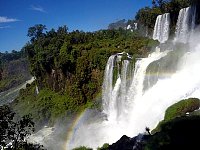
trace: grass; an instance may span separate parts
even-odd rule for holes
[[[200,105],[200,100],[196,98],[190,98],[186,100],[183,100],[173,105],[166,110],[164,121],[165,120],[167,121],[172,119],[176,117],[183,116],[188,112],[193,112],[195,110],[199,109]]]
[[[188,113],[193,112],[198,109],[200,108],[200,100],[196,98],[190,98],[188,99],[182,100],[177,103],[175,103],[175,104],[171,106],[166,110],[164,120],[159,123],[157,127],[153,130],[152,131],[151,133],[153,134],[159,131],[160,131],[161,128],[160,127],[167,122],[169,122],[169,121],[174,119],[178,117],[185,116],[187,112]]]
[[[76,98],[70,97],[67,93],[61,92],[54,92],[47,88],[42,88],[44,89],[40,90],[38,95],[36,95],[35,88],[35,81],[32,85],[28,85],[26,89],[20,90],[20,95],[12,104],[12,106],[17,113],[21,116],[29,114],[31,114],[34,120],[38,125],[42,125],[48,122],[50,124],[48,125],[53,125],[57,119],[64,117],[67,114],[78,113],[83,111],[84,109],[89,108],[98,108],[99,106],[98,102],[93,101],[89,101],[85,104],[80,104]],[[101,94],[98,95],[101,96]]]
[[[93,150],[90,148],[88,148],[84,146],[80,146],[82,147],[75,148],[72,150]]]

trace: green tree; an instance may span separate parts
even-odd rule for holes
[[[37,147],[37,148],[41,147],[41,146],[27,143],[26,138],[27,136],[33,133],[34,129],[34,123],[30,117],[30,116],[27,115],[19,119],[16,117],[15,118],[15,113],[7,106],[1,106],[0,109],[0,148],[4,149],[8,149],[7,148],[16,150],[17,149],[27,149],[29,146],[33,148],[33,149]]]
[[[39,37],[43,37],[44,36],[44,32],[43,34],[44,30],[46,30],[46,26],[41,24],[36,24],[35,26],[31,27],[28,29],[28,33],[27,36],[30,37],[32,42],[39,38]]]
[[[155,8],[146,7],[141,9],[137,12],[135,19],[141,24],[148,27],[148,28],[153,29],[154,27],[155,22],[158,15],[162,13],[161,12],[159,8],[155,7]]]
[[[58,27],[57,33],[60,34],[67,34],[68,30],[68,27],[65,25],[61,27]]]

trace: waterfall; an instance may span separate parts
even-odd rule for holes
[[[129,84],[128,85],[127,80],[130,76],[131,70],[129,67],[130,63],[129,60],[120,60],[122,59],[122,55],[126,54],[124,53],[118,53],[117,55],[113,55],[109,57],[106,67],[105,73],[104,76],[104,80],[102,92],[103,102],[103,112],[107,115],[107,119],[110,120],[116,120],[123,112],[124,108],[126,104],[126,98],[127,88]],[[114,76],[115,76],[118,78],[117,79],[114,83]],[[120,67],[120,62],[121,64],[122,67]],[[129,57],[128,53],[127,56],[128,57]],[[117,76],[116,76],[116,72],[117,72]]]
[[[170,14],[168,13],[164,13],[166,14],[160,15],[157,17],[155,25],[153,34],[153,38],[154,40],[158,40],[160,43],[164,43],[168,40],[169,36],[170,26]]]
[[[35,90],[37,96],[39,93],[39,89],[37,85],[36,84]]]
[[[147,67],[153,62],[157,61],[158,60],[167,55],[168,51],[162,52],[156,51],[158,52],[154,52],[148,56],[148,58],[139,59],[136,63],[136,65],[134,75],[131,86],[130,87],[128,90],[128,95],[127,95],[129,103],[132,104],[133,99],[135,101],[136,101],[140,99],[144,92],[143,90],[144,88],[144,81],[146,74]]]
[[[94,109],[87,109],[76,122],[71,133],[71,128],[70,128],[68,140],[66,144],[66,149],[71,149],[82,146],[90,147],[96,149],[106,143],[112,144],[118,140],[124,135],[132,137],[145,132],[145,128],[148,126],[151,130],[155,128],[160,121],[164,119],[165,112],[168,107],[181,100],[193,97],[196,98],[200,98],[200,70],[199,72],[200,64],[200,44],[195,42],[196,45],[191,45],[192,49],[188,52],[186,51],[181,55],[178,56],[178,60],[174,55],[178,53],[176,50],[172,50],[160,51],[157,49],[146,58],[138,58],[134,67],[134,73],[132,73],[133,69],[132,60],[128,59],[124,60],[123,53],[110,56],[107,63],[105,70],[103,88],[102,94],[103,98],[103,114]],[[156,81],[154,84],[150,83],[148,89],[144,88],[145,79],[149,71],[156,75]],[[109,95],[109,99],[105,97]],[[50,144],[52,144],[52,140],[50,140]],[[176,67],[173,67],[176,62]],[[166,75],[163,79],[163,74]],[[195,39],[199,40],[199,37]],[[170,64],[169,66],[165,64]]]
[[[190,35],[192,32],[189,31],[193,31],[195,27],[196,15],[196,7],[186,7],[188,8],[184,8],[180,10],[177,23],[176,28],[175,37],[175,41],[185,43],[187,43],[189,39]]]
[[[128,112],[128,108],[131,106],[133,99],[136,100],[143,95],[143,84],[146,72],[146,70],[150,63],[155,61],[165,56],[168,52],[169,51],[161,52],[157,51],[151,54],[150,54],[148,58],[142,58],[137,60],[133,77],[132,76],[132,81],[128,80],[132,84],[128,84],[127,80],[129,77],[130,78],[131,69],[128,69],[130,64],[131,63],[127,60],[123,60],[122,62],[122,66],[121,73],[119,73],[120,69],[118,65],[121,60],[121,55],[117,56],[118,55],[112,55],[108,60],[105,72],[103,88],[102,95],[103,93],[103,112],[107,115],[107,119],[109,120],[116,121],[119,119],[118,117],[123,115]],[[114,74],[113,69],[115,67],[116,63],[117,61],[117,73],[118,71],[117,79],[115,83],[114,83],[113,82],[113,78]],[[114,84],[114,87],[112,85]]]
[[[104,77],[104,79],[102,91],[103,106],[104,110],[103,108],[105,114],[109,115],[111,108],[110,109],[112,102],[113,101],[109,101],[112,99],[113,83],[113,74],[114,60],[116,55],[111,55],[113,56],[109,57],[106,67]]]
[[[122,63],[122,69],[121,78],[122,80],[120,89],[120,91],[121,89],[120,94],[121,92],[119,104],[118,108],[120,112],[119,113],[119,114],[123,114],[125,113],[125,109],[127,104],[126,99],[127,99],[126,94],[127,96],[127,92],[129,85],[127,82],[129,81],[126,81],[131,79],[129,79],[131,71],[129,69],[130,62],[128,60],[124,60]]]
[[[125,135],[132,137],[145,132],[145,128],[148,127],[153,130],[160,121],[164,119],[165,112],[168,107],[181,100],[193,97],[196,98],[200,98],[200,58],[200,45],[198,42],[200,37],[195,37],[190,33],[195,29],[196,11],[196,7],[189,7],[180,10],[176,30],[175,42],[171,46],[173,50],[161,50],[158,48],[146,58],[138,58],[134,65],[131,57],[126,53],[120,53],[110,56],[105,67],[104,78],[102,89],[102,112],[94,109],[88,109],[81,115],[80,119],[76,120],[73,127],[69,132],[71,134],[66,145],[66,149],[72,149],[81,146],[91,147],[95,149],[105,143],[111,144],[115,142]],[[167,41],[169,36],[170,14],[166,13],[166,14],[158,16],[156,22],[154,30],[153,39],[156,39],[163,43]],[[189,41],[189,47],[183,48],[178,44],[176,48],[176,42],[186,42],[190,36],[194,40]]]
[[[112,143],[118,140],[121,136],[125,134],[129,136],[135,135],[145,129],[145,124],[138,126],[136,126],[140,124],[137,115],[140,116],[140,112],[133,114],[134,111],[143,110],[139,105],[140,109],[136,107],[140,102],[140,101],[145,94],[145,92],[143,89],[143,85],[147,68],[151,63],[161,59],[166,56],[169,51],[159,52],[161,51],[155,51],[146,58],[137,59],[134,69],[134,73],[132,73],[133,68],[132,61],[128,59],[123,60],[124,53],[120,53],[109,57],[105,70],[103,88],[102,94],[103,100],[103,112],[106,116],[106,119],[99,118],[95,118],[95,123],[89,125],[87,121],[81,123],[74,133],[72,139],[75,139],[69,144],[69,149],[83,145],[90,147],[95,148],[104,144],[105,143]],[[95,134],[92,141],[85,140]],[[136,120],[133,123],[132,120]],[[130,56],[127,58],[131,58]],[[144,118],[146,117],[142,116]],[[148,113],[144,110],[148,114]]]
[[[104,99],[104,105],[107,104],[103,108],[106,113],[106,119],[100,115],[95,118],[93,123],[91,123],[91,117],[89,123],[86,119],[76,126],[73,135],[73,139],[68,146],[69,150],[79,146],[85,146],[93,148],[96,148],[106,143],[112,144],[118,140],[124,135],[131,137],[136,136],[137,134],[145,132],[145,127],[149,127],[150,129],[154,129],[160,120],[161,121],[164,117],[165,111],[168,107],[181,100],[191,97],[200,98],[200,71],[198,71],[200,66],[200,58],[199,60],[200,52],[200,45],[194,46],[191,53],[186,52],[182,55],[180,57],[177,63],[178,67],[173,68],[173,64],[171,68],[176,70],[173,72],[169,69],[170,76],[167,75],[165,78],[162,78],[163,74],[162,73],[168,74],[168,71],[164,72],[161,70],[156,72],[156,76],[158,80],[147,89],[144,89],[144,82],[148,68],[154,70],[158,70],[164,65],[167,58],[171,64],[176,57],[169,59],[176,52],[175,50],[171,51],[155,51],[146,58],[141,58],[136,61],[134,72],[131,78],[129,72],[131,72],[128,68],[130,67],[131,61],[120,59],[118,61],[118,55],[111,56],[108,61],[105,72],[104,81],[111,81],[113,82],[104,84],[104,89],[106,84],[108,91],[104,90],[102,95],[109,95],[111,99]],[[117,72],[117,79],[114,79],[114,72]],[[121,64],[119,69],[117,64]],[[153,67],[159,67],[157,69]],[[112,94],[108,94],[109,91]],[[169,68],[167,67],[163,69]]]
[[[171,50],[160,51],[158,48],[146,58],[141,58],[137,59],[134,67],[133,68],[131,57],[127,57],[124,61],[124,53],[113,55],[109,57],[105,70],[102,95],[103,99],[103,113],[102,113],[92,109],[87,109],[81,116],[79,120],[74,126],[66,145],[66,149],[72,149],[76,147],[83,146],[90,147],[96,149],[106,143],[112,144],[118,140],[124,135],[132,137],[145,132],[145,128],[149,127],[151,130],[155,128],[160,121],[164,119],[165,112],[168,107],[181,100],[193,97],[196,98],[200,98],[200,70],[199,72],[200,64],[200,44],[195,42],[196,45],[191,45],[192,49],[188,52],[184,50],[182,55],[174,56],[179,53],[176,49],[169,51]],[[148,78],[152,74],[156,78],[152,85],[150,82],[148,88],[144,88],[145,84],[145,79],[147,79],[147,73],[149,73]],[[152,83],[151,79],[147,80]],[[199,40],[199,37],[195,39]]]

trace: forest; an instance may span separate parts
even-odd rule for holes
[[[20,90],[20,93],[16,100],[9,105],[15,113],[21,117],[29,115],[31,116],[33,120],[27,120],[31,123],[35,122],[34,126],[38,130],[45,125],[53,126],[58,119],[62,119],[68,115],[78,114],[86,108],[95,108],[100,109],[102,87],[104,72],[108,58],[113,54],[124,52],[129,53],[133,58],[132,63],[135,64],[137,58],[147,57],[158,44],[160,43],[150,38],[152,34],[155,22],[158,15],[168,12],[170,13],[172,20],[170,35],[172,36],[175,30],[176,22],[178,15],[180,9],[195,4],[199,7],[198,0],[152,0],[152,7],[141,8],[137,13],[134,19],[129,20],[128,22],[122,21],[117,29],[110,28],[108,29],[103,29],[93,32],[87,32],[76,30],[71,32],[66,25],[58,27],[57,29],[48,29],[47,25],[37,24],[28,28],[27,35],[30,39],[19,52],[14,50],[10,53],[0,53],[0,90],[1,92],[19,84],[33,76],[36,80],[31,84],[27,84],[26,89]],[[11,66],[21,62],[23,63],[20,65],[29,70],[30,74],[24,71],[22,74],[27,74],[24,76],[19,74],[19,70],[16,69],[16,74],[7,78],[10,69],[6,68],[6,64],[12,63]],[[129,25],[128,24],[138,22],[138,29],[133,31],[124,28],[124,24]],[[14,115],[9,108],[6,107],[4,111],[7,110],[13,119]],[[163,129],[167,132],[169,123],[163,125]],[[147,146],[151,148],[154,141],[150,139],[150,142]],[[200,22],[199,15],[198,16],[196,22],[198,25]],[[157,141],[160,135],[158,134],[154,137]],[[143,33],[147,28],[148,34]],[[109,25],[115,26],[117,24],[113,23]],[[35,92],[38,87],[39,93]],[[14,81],[21,81],[18,83],[14,83]],[[172,123],[176,122],[171,119]]]

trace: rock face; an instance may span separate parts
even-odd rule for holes
[[[148,138],[149,140],[150,135],[143,135],[141,134],[133,138],[128,137],[125,135],[120,138],[120,140],[119,140],[115,143],[109,146],[108,149],[111,150],[143,150],[146,142],[147,140]]]
[[[106,149],[103,150],[147,150],[145,149],[152,150],[162,150],[183,149],[181,150],[197,149],[198,146],[199,148],[199,139],[194,135],[199,135],[200,133],[200,128],[199,130],[200,122],[200,117],[199,115],[196,115],[192,116],[185,116],[176,118],[165,123],[161,126],[161,131],[156,133],[152,135],[139,135],[133,138],[130,138],[124,135],[115,143],[111,145]]]
[[[61,91],[65,89],[66,84],[65,84],[67,79],[65,78],[67,78],[63,73],[62,71],[58,69],[56,70],[52,69],[51,73],[47,76],[49,78],[46,80],[49,80],[45,83],[48,83],[50,87],[53,91]]]
[[[196,147],[199,147],[199,139],[195,136],[198,136],[200,133],[200,128],[199,130],[200,122],[200,116],[191,116],[189,117],[180,117],[173,120],[162,125],[162,127],[161,131],[153,135],[148,141],[145,147],[145,149],[152,150],[170,150],[174,149],[188,150],[199,149]]]
[[[31,79],[31,76],[29,72],[29,64],[27,59],[23,58],[21,59],[13,60],[6,63],[2,69],[0,69],[0,92],[2,92],[14,87],[15,87],[21,84],[30,79]]]

